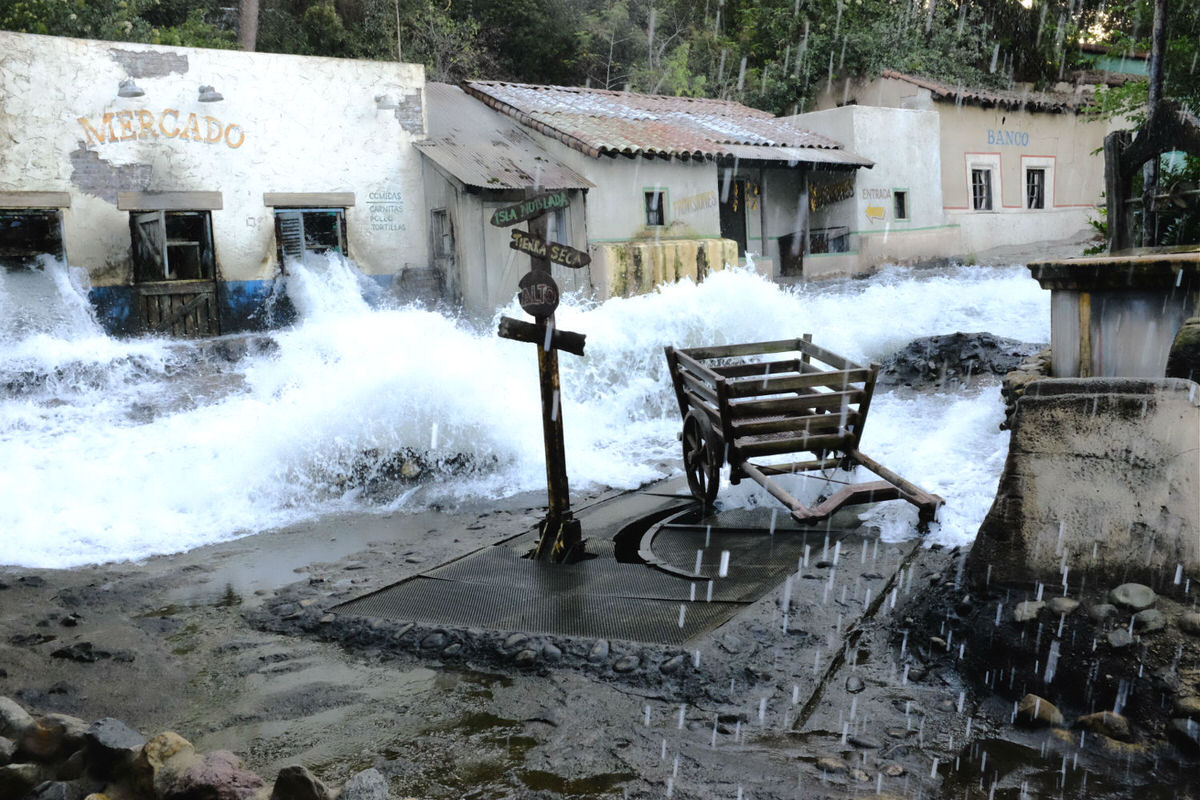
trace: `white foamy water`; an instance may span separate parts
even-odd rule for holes
[[[295,326],[270,334],[276,346],[233,363],[207,357],[207,346],[156,339],[114,340],[102,335],[60,264],[32,274],[0,274],[0,311],[24,306],[13,279],[38,287],[48,308],[63,303],[48,322],[0,329],[0,564],[64,567],[175,552],[345,510],[402,510],[545,488],[534,346],[496,338],[494,331],[426,309],[366,304],[363,279],[347,263],[336,261],[294,269],[288,288],[299,316]],[[1022,268],[961,268],[938,271],[892,270],[870,279],[784,290],[742,270],[716,273],[703,283],[666,286],[654,294],[596,304],[566,299],[557,316],[561,328],[587,333],[587,358],[561,354],[567,460],[572,489],[632,488],[679,472],[679,417],[661,348],[813,335],[818,344],[858,361],[879,360],[917,336],[979,330],[1034,343],[1049,339],[1049,298]],[[877,391],[865,430],[863,451],[948,501],[931,540],[970,542],[991,501],[1007,447],[998,389],[978,393],[912,396]],[[364,479],[396,460],[398,453],[447,472],[437,480],[364,493]],[[891,502],[870,513],[889,537],[911,535],[916,510]],[[775,502],[748,494],[745,484],[722,492],[724,503]]]

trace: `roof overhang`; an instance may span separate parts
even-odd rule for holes
[[[746,145],[726,144],[721,146],[726,158],[731,157],[743,161],[758,161],[782,163],[792,166],[803,163],[807,164],[830,165],[849,167],[873,167],[875,162],[844,149]]]

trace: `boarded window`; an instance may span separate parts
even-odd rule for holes
[[[1026,170],[1025,176],[1026,200],[1026,209],[1045,209],[1045,198],[1046,170],[1039,168],[1031,168]]]
[[[56,209],[0,209],[0,266],[12,269],[36,267],[38,257],[45,254],[61,259],[63,255],[60,212]]]
[[[209,211],[157,211],[132,212],[130,216],[134,266],[134,281],[141,282],[212,279],[215,274],[215,262]]]
[[[989,211],[993,209],[992,197],[992,173],[990,169],[982,168],[971,169],[971,183],[972,209]]]
[[[298,208],[294,209],[281,209],[276,211],[276,223],[279,263],[285,263],[290,260],[303,260],[307,254],[346,253],[344,208]]]
[[[646,223],[646,227],[659,227],[665,225],[665,192],[656,190],[644,192]]]
[[[893,193],[893,218],[896,220],[907,220],[909,217],[907,199],[907,190],[895,190]]]

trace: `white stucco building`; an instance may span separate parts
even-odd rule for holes
[[[4,257],[14,261],[51,251],[88,270],[93,298],[105,327],[114,332],[160,331],[183,335],[203,335],[265,325],[263,310],[285,258],[328,249],[343,252],[384,286],[428,264],[419,153],[410,145],[425,136],[423,67],[416,65],[118,43],[0,32],[0,215],[14,233],[5,240]]]

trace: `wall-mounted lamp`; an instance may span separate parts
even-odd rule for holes
[[[399,108],[399,106],[391,96],[386,94],[382,94],[380,95],[376,95],[374,99],[378,110],[393,110]]]
[[[199,87],[199,102],[209,103],[221,101],[225,98],[210,85],[203,85]]]
[[[131,98],[142,97],[145,93],[141,88],[137,86],[133,79],[129,78],[120,81],[118,92],[118,96],[122,98]]]

